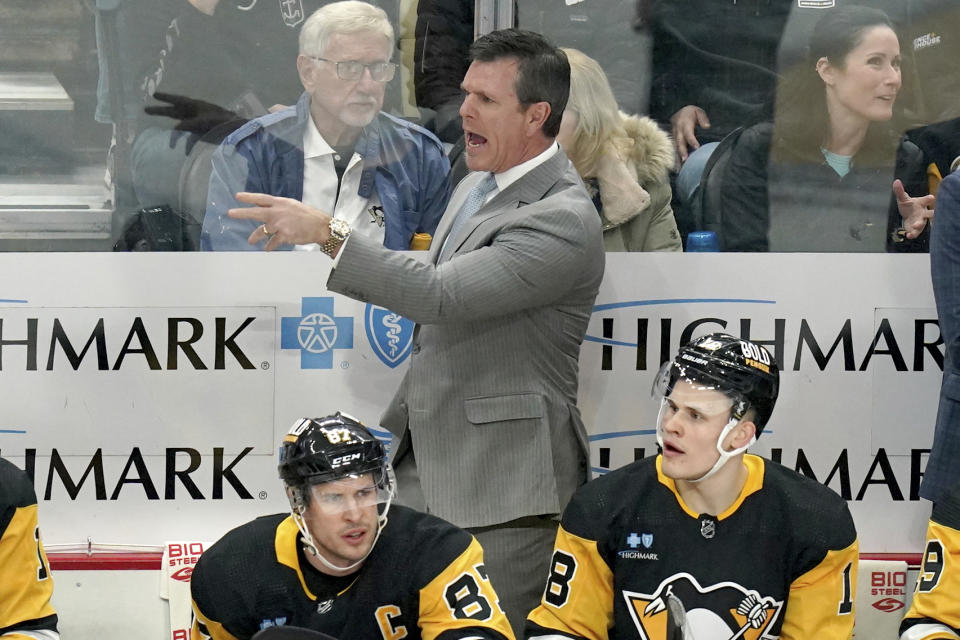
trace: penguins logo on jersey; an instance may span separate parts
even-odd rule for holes
[[[759,640],[771,629],[783,607],[783,603],[757,593],[732,582],[724,582],[703,588],[694,577],[686,573],[677,573],[664,580],[652,595],[623,591],[627,607],[642,640],[669,637],[667,599],[672,595],[681,602],[686,612],[686,620],[694,637],[722,640]]]

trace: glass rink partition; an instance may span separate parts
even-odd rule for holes
[[[517,0],[452,1],[376,0],[394,29],[388,60],[400,66],[385,88],[382,109],[437,133],[450,153],[454,183],[464,174],[457,111],[470,41],[475,35],[512,25],[542,33],[557,45],[581,51],[598,63],[618,109],[625,115],[647,116],[672,138],[674,172],[638,163],[639,182],[646,190],[669,182],[669,211],[684,242],[692,231],[714,231],[720,251],[924,252],[928,237],[906,238],[891,183],[898,178],[911,198],[933,194],[957,157],[960,80],[955,65],[960,10],[950,0],[861,0],[878,15],[845,22],[836,19],[853,4],[844,0],[781,0],[765,3],[683,1]],[[298,33],[308,17],[328,0],[189,0],[159,4],[144,0],[42,0],[4,4],[0,63],[0,246],[7,251],[195,250],[205,214],[211,157],[223,139],[244,122],[295,102],[303,89],[297,70]],[[878,60],[859,59],[860,34],[888,34]],[[570,117],[593,123],[602,104],[590,102]],[[849,113],[857,125],[848,130],[825,115],[827,111]],[[643,148],[629,129],[623,144]],[[818,66],[821,49],[833,63]],[[590,165],[589,158],[574,158],[579,169]],[[832,30],[817,27],[820,22],[842,24]]]
[[[608,266],[581,353],[580,405],[590,438],[590,465],[594,476],[655,452],[655,404],[646,393],[659,366],[692,336],[721,329],[763,343],[782,366],[782,392],[773,419],[753,450],[830,486],[850,502],[865,558],[918,564],[930,505],[917,494],[931,447],[945,353],[930,283],[930,228],[909,225],[928,217],[942,180],[957,168],[960,144],[960,5],[950,0],[858,0],[873,13],[852,15],[847,0],[476,0],[375,0],[394,29],[386,61],[399,66],[383,88],[381,111],[429,131],[449,161],[452,188],[467,171],[458,112],[469,44],[475,36],[512,25],[537,32],[597,63],[586,94],[611,99],[573,101],[569,118],[578,136],[563,143],[604,218]],[[256,118],[279,118],[304,92],[297,64],[299,29],[327,0],[13,0],[0,5],[0,273],[0,377],[4,384],[0,454],[27,470],[37,490],[40,517],[63,612],[73,610],[84,634],[111,635],[90,585],[126,584],[127,595],[154,586],[166,542],[208,543],[247,519],[287,508],[275,471],[277,442],[294,418],[345,409],[374,426],[405,371],[414,328],[404,317],[326,291],[330,260],[316,252],[265,255],[200,250],[214,159],[224,140]],[[651,252],[610,238],[655,211],[670,237]],[[608,174],[595,170],[599,158],[615,158],[637,194],[616,219]],[[909,598],[910,588],[891,572],[867,596]],[[130,581],[83,577],[90,569],[127,572]],[[151,609],[142,619],[165,621],[168,614]]]

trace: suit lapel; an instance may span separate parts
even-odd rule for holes
[[[542,199],[546,194],[564,174],[569,164],[568,158],[562,149],[558,150],[552,157],[524,175],[488,202],[487,206],[493,205],[502,196],[521,203],[521,206]],[[482,207],[481,212],[485,211]]]
[[[486,203],[468,220],[463,224],[458,233],[459,237],[450,239],[454,244],[452,256],[478,225],[487,220],[522,206],[541,200],[563,175],[569,165],[569,160],[561,148],[549,159],[536,167],[511,184],[503,191],[498,193]],[[431,245],[431,258],[435,262],[450,226],[470,190],[476,185],[479,179],[472,173],[462,181],[439,226],[437,236],[440,242],[434,241]]]

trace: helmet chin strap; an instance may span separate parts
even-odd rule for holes
[[[740,419],[733,416],[728,422],[721,432],[716,443],[716,448],[719,454],[719,457],[711,469],[702,476],[688,482],[697,483],[702,482],[713,475],[720,470],[729,459],[743,453],[756,442],[756,435],[752,436],[749,442],[743,446],[727,452],[723,447],[723,442],[732,429],[739,423]]]
[[[383,512],[378,515],[378,527],[375,537],[368,550],[363,556],[355,562],[347,566],[338,566],[329,561],[318,549],[302,516],[305,506],[292,509],[292,516],[301,534],[305,551],[316,558],[326,567],[335,572],[350,571],[360,566],[372,552],[388,521],[388,512],[395,494],[395,490],[392,486]]]

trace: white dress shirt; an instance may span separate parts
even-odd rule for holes
[[[338,182],[334,163],[336,151],[325,141],[311,119],[310,124],[306,127],[303,138],[304,160],[303,202],[335,217],[343,219],[350,224],[351,233],[359,233],[377,240],[382,244],[384,237],[383,211],[375,188],[369,198],[361,198],[358,193],[363,167],[362,157],[354,152],[343,175],[338,194]],[[317,244],[295,245],[295,250],[319,250]]]

